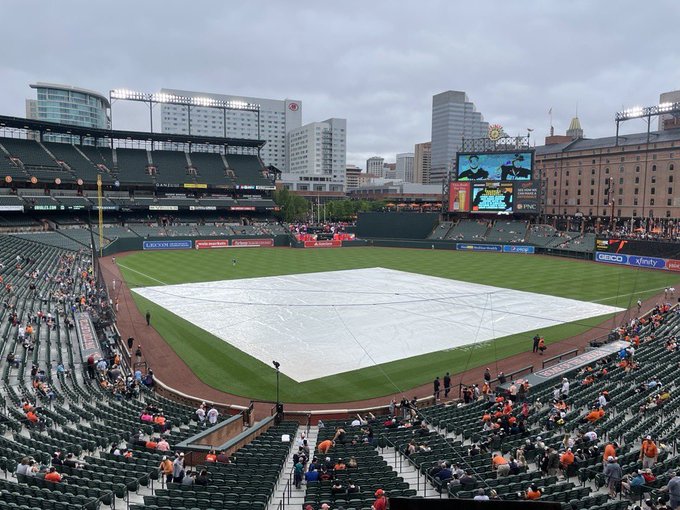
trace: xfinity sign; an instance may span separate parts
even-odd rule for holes
[[[635,256],[631,255],[629,258],[628,264],[640,267],[645,267],[657,269],[663,269],[667,262],[663,259],[655,257],[641,256]]]

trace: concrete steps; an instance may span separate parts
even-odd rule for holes
[[[296,489],[292,480],[293,460],[293,456],[298,450],[297,440],[301,438],[300,434],[307,431],[305,427],[299,427],[297,438],[292,438],[292,442],[290,451],[280,475],[278,484],[268,505],[267,510],[277,510],[280,504],[282,509],[289,507],[299,509],[301,509],[305,499],[306,487],[304,480],[300,489]],[[309,433],[306,437],[310,450],[310,456],[314,456],[318,434],[318,427],[310,427]]]

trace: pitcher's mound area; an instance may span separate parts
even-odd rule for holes
[[[268,365],[274,360],[281,362],[281,371],[292,379],[301,382],[423,354],[474,344],[486,340],[527,332],[527,348],[531,346],[531,337],[542,328],[617,312],[619,308],[592,303],[375,267],[375,268],[137,288],[135,292]]]

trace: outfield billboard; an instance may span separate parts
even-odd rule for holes
[[[660,270],[680,271],[680,260],[671,259],[667,259],[656,257],[607,252],[596,251],[595,256],[595,261],[605,263]]]
[[[510,151],[506,152],[493,152],[457,153],[457,181],[529,181],[533,179],[534,151]]]
[[[470,207],[471,196],[470,193],[470,182],[460,182],[452,181],[449,185],[449,212],[470,212]]]
[[[533,180],[529,182],[518,182],[514,183],[514,212],[522,214],[538,214],[540,201],[539,198],[539,184]]]
[[[143,250],[165,250],[188,249],[192,249],[192,240],[170,240],[148,241],[144,240],[142,246]]]

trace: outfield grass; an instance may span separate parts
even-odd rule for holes
[[[523,255],[387,248],[301,249],[249,248],[234,250],[139,252],[118,259],[118,264],[129,286],[134,287],[375,267],[380,267],[612,305],[627,308],[671,285],[678,285],[680,275],[659,271],[644,270],[550,257]],[[376,397],[412,388],[448,371],[455,374],[471,367],[487,364],[530,349],[532,334],[524,333],[457,349],[429,354],[298,384],[281,373],[281,398],[288,402],[338,402]],[[257,399],[274,399],[274,369],[151,302],[133,293],[136,304],[142,312],[151,311],[155,328],[203,382],[220,390]],[[606,316],[573,323],[568,323],[540,330],[548,344],[582,333],[603,321]],[[232,257],[239,259],[235,268],[231,263]]]

